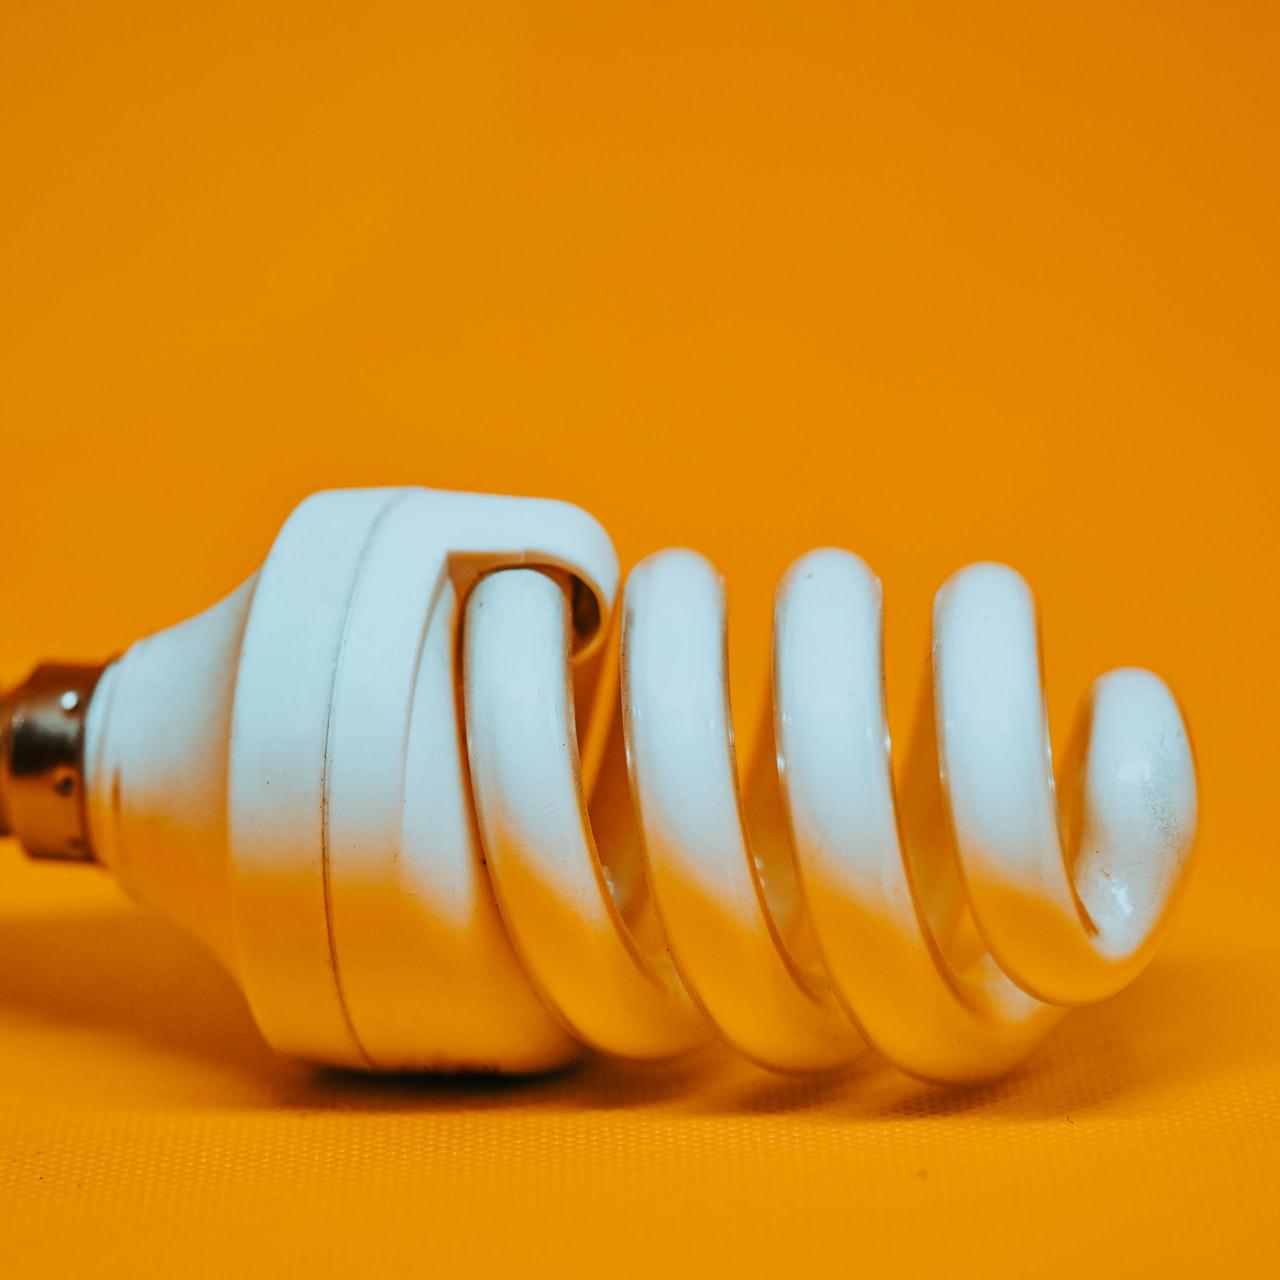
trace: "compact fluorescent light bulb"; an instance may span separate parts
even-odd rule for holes
[[[637,1059],[677,1054],[716,1034],[750,1059],[785,1072],[837,1068],[872,1047],[905,1072],[931,1080],[973,1080],[1004,1072],[1035,1047],[1065,1007],[1100,1000],[1128,983],[1152,957],[1184,880],[1196,822],[1196,773],[1175,699],[1155,674],[1125,668],[1095,682],[1070,846],[1064,848],[1048,746],[1034,605],[1024,580],[1000,564],[970,565],[938,592],[934,620],[934,699],[946,839],[905,848],[891,776],[883,691],[880,582],[855,555],[830,548],[807,554],[786,573],[775,598],[773,724],[789,850],[753,849],[741,815],[727,695],[723,585],[708,561],[688,550],[659,551],[631,572],[620,609],[621,720],[604,762],[583,782],[570,666],[603,644],[615,604],[619,568],[608,536],[589,515],[564,503],[406,488],[320,492],[292,513],[259,571],[227,598],[193,619],[140,641],[105,667],[46,665],[0,700],[0,825],[35,855],[101,863],[137,898],[170,915],[206,942],[238,978],[266,1039],[283,1054],[361,1069],[532,1072],[567,1062],[586,1046]]]

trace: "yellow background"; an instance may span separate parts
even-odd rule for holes
[[[780,1081],[723,1058],[646,1070],[599,1062],[551,1081],[481,1089],[318,1076],[268,1056],[234,987],[192,943],[130,906],[94,871],[30,866],[0,843],[0,1268],[7,1274],[471,1274],[474,1270],[790,1274],[802,1263],[879,1273],[1277,1274],[1280,1098],[1276,422],[1280,399],[1280,11],[1271,3],[565,5],[5,2],[0,17],[0,681],[45,656],[98,657],[202,607],[251,572],[294,502],[317,487],[401,483],[564,496],[588,506],[611,530],[625,565],[660,544],[689,543],[712,555],[730,581],[734,698],[748,740],[766,677],[769,593],[789,558],[819,542],[857,549],[886,581],[891,719],[902,738],[924,678],[930,594],[950,570],[977,556],[1015,563],[1038,591],[1056,740],[1099,670],[1132,661],[1161,670],[1184,701],[1201,763],[1203,818],[1197,877],[1166,949],[1146,977],[1104,1007],[1076,1014],[1022,1073],[991,1088],[941,1094],[875,1071],[839,1084]]]

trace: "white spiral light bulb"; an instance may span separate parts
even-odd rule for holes
[[[1146,670],[1116,670],[1095,683],[1075,829],[1063,840],[1049,755],[1033,600],[1024,581],[1003,565],[975,564],[953,576],[936,598],[933,653],[937,756],[948,839],[906,843],[893,790],[883,690],[880,583],[855,555],[827,548],[800,558],[781,582],[775,610],[773,727],[790,850],[752,849],[741,809],[728,701],[723,586],[709,562],[691,551],[660,551],[632,571],[621,606],[621,720],[592,812],[608,829],[596,844],[579,755],[570,664],[602,643],[615,602],[617,562],[603,529],[565,503],[400,489],[318,493],[291,515],[258,574],[209,612],[136,644],[102,672],[54,668],[9,694],[0,721],[0,818],[33,852],[99,860],[133,893],[192,928],[240,979],[263,1034],[284,1054],[373,1070],[540,1070],[571,1059],[583,1045],[638,1059],[676,1054],[716,1034],[753,1061],[785,1072],[837,1068],[871,1046],[904,1071],[931,1080],[974,1080],[1007,1071],[1042,1039],[1065,1006],[1094,1002],[1125,986],[1152,957],[1184,879],[1196,821],[1195,769],[1182,717],[1165,684]]]

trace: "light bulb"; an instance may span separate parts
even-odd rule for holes
[[[827,549],[799,560],[780,585],[775,615],[774,730],[791,855],[769,866],[742,823],[725,677],[723,586],[708,562],[690,551],[657,552],[633,572],[622,607],[620,747],[584,780],[569,667],[602,645],[615,604],[619,568],[607,534],[589,515],[564,503],[408,488],[321,492],[293,512],[255,575],[207,612],[143,640],[103,667],[45,665],[0,701],[0,824],[34,855],[101,863],[131,893],[199,936],[239,980],[264,1036],[282,1054],[370,1070],[535,1072],[569,1061],[586,1046],[640,1059],[681,1052],[716,1034],[753,1060],[781,1070],[829,1069],[855,1059],[869,1043],[903,1070],[927,1079],[970,1080],[1006,1071],[1045,1036],[1064,1006],[1099,1000],[1130,981],[1153,955],[1183,881],[1196,821],[1195,767],[1179,709],[1159,677],[1134,669],[1109,673],[1093,689],[1091,744],[1081,769],[1079,841],[1064,850],[1048,753],[1034,609],[1026,583],[1003,565],[973,565],[947,582],[935,605],[934,681],[941,788],[952,849],[904,847],[892,785],[883,698],[879,581],[853,554]],[[611,837],[598,848],[584,805],[594,787]]]

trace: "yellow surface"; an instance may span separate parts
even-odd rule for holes
[[[1071,1019],[1025,1071],[992,1088],[930,1092],[881,1072],[832,1084],[779,1081],[721,1057],[650,1070],[596,1062],[553,1081],[481,1088],[318,1076],[268,1057],[232,984],[191,943],[124,903],[95,872],[29,866],[0,844],[0,1269],[6,1275],[524,1273],[793,1274],[800,1265],[854,1273],[1276,1275],[1280,1250],[1280,876],[1277,843],[1277,421],[1280,356],[1280,12],[1270,3],[803,5],[91,5],[7,2],[0,10],[0,680],[16,679],[38,656],[99,656],[203,606],[252,570],[293,502],[319,486],[406,482],[563,496],[590,506],[612,531],[625,564],[657,545],[688,542],[712,554],[730,579],[735,699],[748,746],[766,671],[769,591],[791,555],[823,541],[858,549],[886,580],[891,717],[901,740],[923,684],[930,594],[950,570],[975,556],[1008,559],[1030,577],[1041,602],[1056,741],[1098,670],[1136,661],[1164,672],[1185,703],[1202,765],[1203,824],[1197,877],[1165,952],[1133,989]]]

